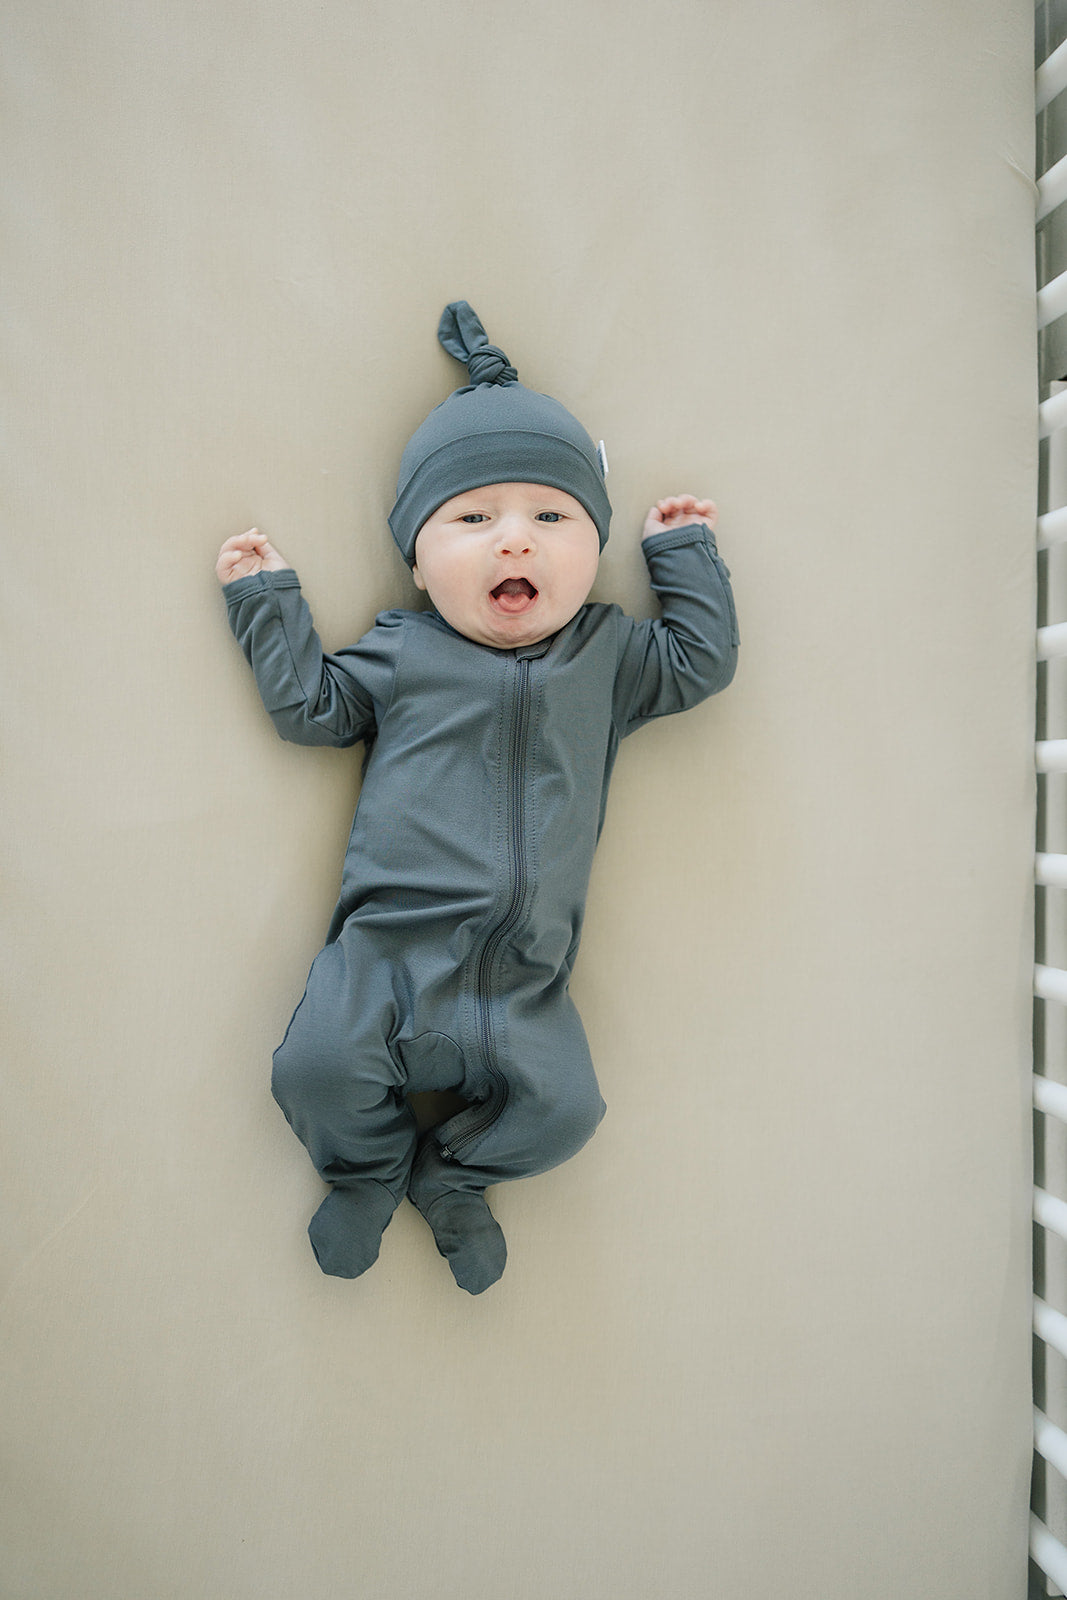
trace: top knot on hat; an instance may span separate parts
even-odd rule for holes
[[[589,434],[562,404],[517,382],[517,372],[501,349],[489,342],[482,322],[466,300],[446,305],[438,324],[438,337],[445,350],[468,367],[469,384],[457,389],[431,412],[411,438],[401,457],[396,500],[388,522],[407,564],[414,565],[417,534],[427,519],[446,501],[468,490],[503,482],[541,483],[569,493],[584,506],[597,528],[602,549],[607,539],[611,513],[599,454]]]
[[[449,304],[443,311],[438,326],[438,339],[448,353],[467,365],[471,385],[490,383],[500,384],[517,381],[517,372],[504,352],[490,343],[480,319],[466,300]]]

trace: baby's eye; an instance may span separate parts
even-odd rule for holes
[[[562,514],[555,511],[545,511],[537,514],[537,520],[545,520],[551,522],[557,522],[561,520]]]
[[[467,523],[479,523],[487,519],[483,513],[469,513],[463,515],[460,520]]]

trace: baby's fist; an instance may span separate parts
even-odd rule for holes
[[[225,585],[242,577],[252,575],[262,571],[276,571],[288,568],[289,564],[284,558],[256,528],[230,538],[221,547],[216,565],[216,574],[221,584]]]
[[[696,523],[702,523],[713,530],[717,520],[717,508],[711,500],[699,499],[690,494],[665,497],[651,507],[644,524],[642,540],[662,532]]]

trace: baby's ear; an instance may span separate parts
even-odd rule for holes
[[[412,575],[417,588],[422,591],[426,592],[426,585],[419,572],[417,564],[413,564],[412,569]]]

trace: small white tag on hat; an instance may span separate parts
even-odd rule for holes
[[[604,478],[608,475],[609,469],[604,440],[599,440],[597,447],[597,453]]]

